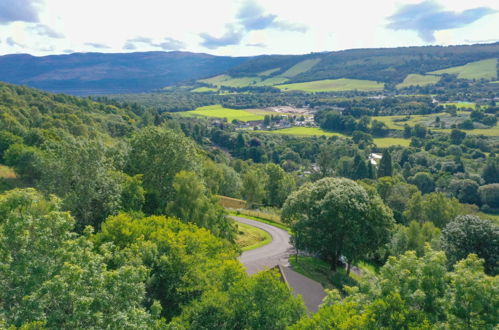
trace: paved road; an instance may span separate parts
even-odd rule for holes
[[[243,254],[238,258],[245,266],[249,274],[253,274],[265,269],[280,265],[284,277],[287,283],[293,290],[295,294],[301,295],[309,311],[313,313],[317,311],[319,306],[326,294],[321,284],[306,277],[292,270],[289,266],[288,257],[296,251],[290,243],[290,236],[285,230],[263,223],[241,217],[232,216],[236,221],[257,227],[268,232],[272,237],[272,242],[262,247],[241,253]]]
[[[272,242],[262,247],[255,249],[243,252],[239,259],[246,267],[249,274],[253,274],[259,271],[279,265],[284,266],[289,266],[288,259],[289,255],[293,253],[294,249],[290,243],[290,235],[285,230],[260,222],[240,217],[234,216],[233,217],[236,221],[256,227],[266,231],[272,236]]]

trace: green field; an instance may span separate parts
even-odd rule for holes
[[[252,110],[240,110],[225,108],[220,105],[213,105],[209,106],[200,107],[192,111],[182,112],[179,114],[188,116],[192,115],[209,117],[218,118],[226,118],[230,123],[234,120],[244,121],[248,121],[263,120],[265,114],[274,114],[276,113],[266,112],[264,110],[260,110],[256,113]]]
[[[258,73],[258,76],[268,76],[280,70],[280,68],[273,68],[275,69],[271,69]]]
[[[458,117],[453,117],[447,113],[441,113],[425,115],[413,115],[407,120],[402,120],[408,117],[404,115],[388,116],[384,116],[370,117],[373,119],[383,122],[390,129],[399,130],[403,130],[405,124],[412,126],[419,124],[426,126],[431,123],[434,122],[436,117],[439,116],[443,121],[450,120],[463,120],[469,117],[467,112],[458,112]],[[474,135],[499,136],[499,124],[496,124],[496,126],[489,128],[468,130],[464,130],[467,134]],[[445,132],[447,133],[451,131],[450,129],[439,129],[431,127],[431,129],[437,132]],[[449,127],[450,125],[446,126]]]
[[[283,73],[280,75],[283,77],[294,77],[309,70],[314,66],[320,62],[320,59],[308,59],[310,60],[305,60],[298,63],[293,66]]]
[[[379,83],[374,81],[364,80],[350,79],[340,78],[342,79],[312,81],[308,82],[279,85],[274,86],[284,91],[293,91],[316,92],[323,92],[346,91],[352,90],[367,91],[379,91],[384,89],[384,83]]]
[[[448,106],[454,106],[459,109],[471,109],[475,110],[476,108],[476,104],[473,102],[449,102],[447,103],[442,103],[439,105]]]
[[[395,145],[405,146],[409,146],[411,139],[395,138],[385,137],[387,138],[374,138],[373,141],[376,145],[377,146],[381,148],[386,148]]]
[[[484,60],[473,62],[471,62],[461,66],[452,67],[446,69],[429,72],[431,74],[457,74],[458,78],[463,79],[478,79],[497,80],[497,58],[493,58],[491,59]]]
[[[274,134],[290,135],[306,137],[309,136],[344,136],[343,134],[334,132],[328,132],[316,127],[293,127],[289,128],[282,129],[269,131],[257,131],[255,132]]]
[[[199,87],[192,90],[190,91],[193,92],[198,93],[211,92],[217,92],[218,90],[217,88],[209,87]]]
[[[219,87],[221,86],[230,87],[245,87],[258,84],[263,79],[259,77],[243,77],[233,78],[228,75],[220,75],[206,79],[200,80],[198,81]]]
[[[241,223],[237,223],[238,230],[238,234],[236,240],[237,245],[241,248],[242,251],[246,251],[254,249],[270,243],[272,239],[269,233],[261,229],[245,224]]]
[[[412,86],[423,86],[436,84],[441,78],[441,77],[433,75],[408,74],[410,75],[407,75],[403,82],[397,85],[396,88],[400,89],[401,88]]]

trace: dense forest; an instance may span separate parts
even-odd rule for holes
[[[16,329],[94,328],[163,329],[494,329],[499,322],[499,157],[499,143],[495,137],[468,134],[458,126],[442,133],[417,124],[401,131],[410,141],[410,145],[379,148],[372,139],[393,134],[389,128],[368,116],[429,114],[444,111],[427,96],[371,98],[357,92],[339,97],[297,93],[276,93],[188,94],[183,91],[154,94],[90,99],[43,92],[0,82],[0,284],[0,327]],[[237,257],[241,251],[236,243],[237,227],[219,201],[220,195],[244,200],[250,209],[259,209],[279,217],[291,233],[294,247],[325,263],[337,280],[330,287],[318,313],[309,315],[301,298],[294,296],[275,270],[265,271],[249,277]],[[324,129],[345,132],[346,136],[297,137],[239,129],[237,123],[214,119],[182,116],[176,112],[216,103],[239,108],[288,104],[317,107],[314,120]],[[470,115],[472,123],[497,123],[497,106],[487,104]],[[368,265],[373,270],[351,279],[351,269]]]

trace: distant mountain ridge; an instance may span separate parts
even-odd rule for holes
[[[178,52],[141,52],[139,53],[77,53],[65,55],[54,55],[39,57],[23,54],[17,54],[0,56],[0,81],[24,85],[53,92],[79,95],[144,92],[170,85],[183,81],[203,78],[223,72],[246,61],[247,57],[237,57],[217,56],[200,53]]]
[[[204,78],[216,77],[212,80],[204,79],[209,84],[225,79],[225,83],[237,86],[246,79],[256,86],[255,81],[262,86],[271,86],[281,83],[293,83],[342,78],[377,81],[394,86],[403,82],[409,74],[423,74],[433,71],[464,65],[471,62],[494,58],[499,58],[499,43],[459,46],[435,46],[345,50],[341,51],[316,53],[301,55],[266,55],[247,57],[216,56],[202,53],[177,52],[103,53],[79,53],[38,57],[22,54],[0,56],[0,81],[24,85],[52,92],[79,95],[112,94],[145,92],[180,83],[198,81]]]

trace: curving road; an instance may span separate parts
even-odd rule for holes
[[[288,266],[288,257],[294,250],[293,246],[290,243],[290,235],[284,230],[267,224],[237,216],[232,216],[232,218],[238,222],[244,223],[261,229],[269,233],[272,238],[272,242],[259,248],[243,252],[241,256],[238,259],[246,266],[248,274],[253,274],[259,271],[279,265],[284,266]]]
[[[290,235],[285,230],[263,223],[241,217],[233,216],[232,218],[236,221],[256,227],[266,231],[272,236],[272,242],[259,248],[249,251],[243,252],[239,259],[245,266],[248,274],[253,274],[265,269],[280,265],[281,273],[285,282],[292,288],[295,294],[301,295],[307,307],[310,312],[316,312],[326,294],[321,284],[302,275],[292,270],[289,266],[288,257],[295,252],[293,247],[290,243]]]

